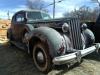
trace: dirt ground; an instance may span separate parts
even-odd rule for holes
[[[0,75],[46,75],[38,71],[34,65],[34,64],[31,57],[25,52],[15,47],[12,47],[7,44],[0,44]],[[75,65],[71,67],[68,70],[67,67],[63,65],[61,66],[56,66],[52,68],[54,69],[47,74],[48,75],[100,75],[100,55],[93,53],[93,54],[86,56],[88,57],[83,58],[83,62],[79,65]]]

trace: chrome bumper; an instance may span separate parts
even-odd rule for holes
[[[55,65],[59,65],[69,63],[73,61],[80,62],[82,57],[83,57],[95,51],[99,52],[98,51],[100,47],[100,44],[99,43],[95,45],[90,47],[83,50],[77,50],[77,52],[71,53],[66,55],[55,57],[53,60],[53,62]]]

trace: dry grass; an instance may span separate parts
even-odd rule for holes
[[[0,38],[0,43],[3,44],[8,42],[8,39],[4,38]]]

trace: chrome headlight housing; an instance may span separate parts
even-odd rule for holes
[[[83,23],[81,27],[82,27],[82,31],[83,30],[87,29],[87,24],[85,23]]]
[[[68,32],[69,30],[69,25],[66,23],[65,22],[62,26],[62,31],[64,32]]]

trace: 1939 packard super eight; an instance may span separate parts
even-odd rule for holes
[[[56,65],[60,65],[75,62],[81,62],[81,58],[95,51],[99,52],[98,51],[100,46],[99,43],[95,44],[95,39],[94,35],[91,30],[88,29],[86,24],[84,24],[80,25],[80,20],[77,18],[66,18],[54,19],[50,19],[50,16],[46,13],[42,11],[38,10],[23,10],[18,12],[13,16],[12,20],[11,25],[7,32],[7,36],[9,40],[10,44],[16,45],[18,47],[22,49],[27,50],[27,52],[31,54],[33,58],[35,64],[38,69],[43,72],[49,72],[53,64]]]

